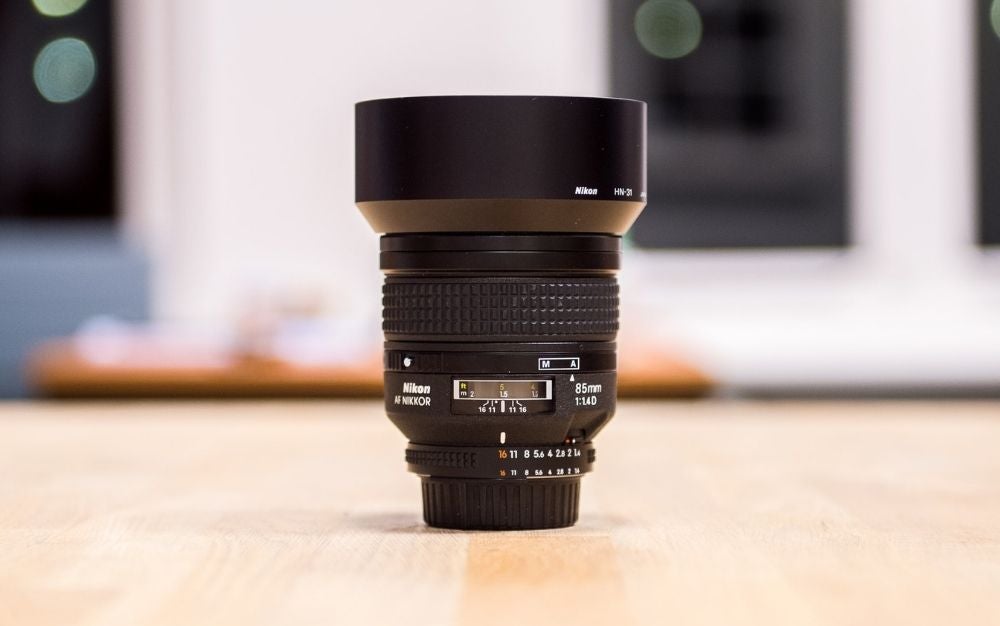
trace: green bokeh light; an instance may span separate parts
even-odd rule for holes
[[[33,76],[36,87],[41,95],[47,100],[54,103],[66,103],[77,99],[84,95],[93,83],[96,71],[96,62],[90,47],[82,40],[68,37],[55,40],[47,44],[38,54],[34,62]]]
[[[995,34],[1000,38],[1000,0],[993,0],[990,9],[990,23]]]
[[[85,5],[88,0],[32,0],[33,4],[38,12],[49,17],[61,17],[69,15],[77,11]]]
[[[700,44],[702,36],[702,21],[698,10],[687,0],[647,0],[636,11],[634,25],[637,38],[644,49],[652,55],[666,59],[677,59],[692,53]]]

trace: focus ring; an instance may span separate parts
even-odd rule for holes
[[[472,337],[479,341],[494,339],[513,340],[552,337],[603,340],[613,339],[618,329],[619,295],[615,278],[598,278],[558,281],[531,279],[481,280],[456,281],[451,279],[419,280],[392,277],[386,280],[383,289],[383,329],[387,340],[424,339],[458,339]]]

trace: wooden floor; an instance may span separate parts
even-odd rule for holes
[[[0,625],[272,624],[473,625],[784,624],[1000,624],[1000,403],[627,403],[599,438],[597,471],[584,479],[582,523],[570,530],[521,533],[459,533],[428,529],[420,523],[418,480],[402,470],[403,441],[373,402],[318,403],[0,405]]]

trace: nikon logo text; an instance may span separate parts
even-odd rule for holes
[[[406,393],[422,394],[426,394],[430,392],[430,385],[418,385],[412,382],[403,382],[403,392]]]
[[[576,186],[575,191],[576,195],[597,195],[599,189],[595,188],[591,188],[583,186]]]

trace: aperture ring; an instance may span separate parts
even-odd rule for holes
[[[406,451],[406,460],[409,471],[420,475],[440,477],[501,479],[512,480],[530,480],[576,476],[591,471],[596,455],[593,445],[587,442],[561,445],[504,445],[485,447],[434,446],[410,443]]]
[[[405,277],[388,277],[383,287],[383,330],[387,340],[421,339],[496,341],[536,340],[540,338],[579,339],[589,341],[604,341],[613,339],[618,329],[619,291],[617,282],[613,277],[558,280],[530,278],[420,279]]]

